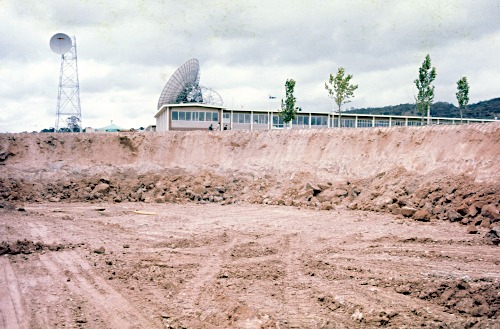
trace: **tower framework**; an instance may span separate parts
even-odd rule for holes
[[[59,80],[57,104],[55,130],[57,132],[61,131],[82,132],[82,118],[81,114],[79,82],[78,73],[77,54],[76,37],[73,36],[71,49],[67,53],[61,54],[61,63]]]

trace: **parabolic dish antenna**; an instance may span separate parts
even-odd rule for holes
[[[201,102],[201,92],[199,87],[200,73],[198,59],[190,59],[177,69],[167,82],[160,96],[158,103],[158,111],[164,104],[175,104],[184,103]]]
[[[71,38],[67,35],[63,33],[56,33],[50,40],[50,46],[51,50],[57,54],[62,55],[66,53],[70,50],[72,46],[72,42]]]
[[[205,86],[200,86],[202,98],[202,103],[205,104],[209,105],[222,106],[223,102],[222,98],[218,92],[210,88],[204,87]]]

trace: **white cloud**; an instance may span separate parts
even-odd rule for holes
[[[331,111],[332,103],[323,87],[329,73],[335,73],[339,66],[345,67],[359,87],[350,106],[370,107],[413,102],[414,82],[425,54],[429,54],[438,71],[435,100],[453,102],[457,79],[466,74],[471,84],[471,103],[497,97],[500,75],[497,57],[500,52],[500,3],[496,0],[423,0],[419,1],[401,0],[315,0],[241,1],[213,0],[158,1],[56,0],[44,3],[25,0],[3,0],[0,6],[0,131],[20,131],[47,128],[54,123],[60,59],[48,48],[48,41],[54,33],[61,32],[77,36],[83,126],[104,126],[111,120],[125,127],[146,126],[154,122],[157,101],[165,82],[159,77],[162,73],[168,76],[185,61],[194,57],[200,60],[202,85],[213,88],[223,96],[226,106],[253,108],[277,107],[284,96],[284,85],[287,78],[295,78],[297,103],[306,110]],[[277,100],[270,101],[268,95],[276,96]]]

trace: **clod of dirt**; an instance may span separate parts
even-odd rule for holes
[[[14,153],[10,152],[0,152],[0,163],[6,161],[8,157],[16,155]]]
[[[12,242],[2,241],[0,244],[0,255],[9,255],[26,254],[30,254],[34,252],[39,252],[45,250],[54,251],[58,251],[69,247],[74,249],[75,245],[51,244],[47,244],[40,242],[34,242],[26,239],[24,240],[17,240],[16,242]]]
[[[105,247],[101,246],[100,248],[94,250],[94,253],[99,254],[104,254],[105,252]]]
[[[6,210],[14,210],[16,209],[15,205],[9,202],[5,201],[4,201],[0,203],[0,209],[2,208]]]
[[[469,234],[477,234],[478,232],[478,230],[476,226],[472,224],[468,226],[466,232]]]
[[[500,226],[496,226],[498,227],[493,228],[485,234],[484,238],[485,242],[489,244],[498,245],[500,244]]]

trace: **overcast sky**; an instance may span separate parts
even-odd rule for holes
[[[61,32],[76,37],[80,87],[81,108],[84,127],[104,127],[112,121],[125,128],[147,126],[155,123],[154,116],[159,96],[168,78],[178,67],[191,58],[196,58],[200,61],[201,75],[200,84],[218,90],[228,108],[260,109],[277,108],[285,93],[284,85],[287,78],[295,78],[297,103],[305,111],[330,111],[334,105],[323,86],[330,73],[335,73],[340,66],[354,76],[352,82],[359,85],[352,102],[346,106],[356,108],[413,103],[416,90],[413,82],[426,54],[430,54],[433,66],[437,69],[435,100],[455,103],[456,82],[463,76],[467,76],[470,86],[470,103],[500,97],[500,0],[494,0],[256,0],[215,0],[209,1],[177,0],[154,1],[140,0],[115,1],[99,0],[0,0],[0,132],[30,131],[53,127],[55,123],[60,64],[60,57],[50,50],[49,41],[53,34]],[[269,95],[277,96],[271,101]]]

